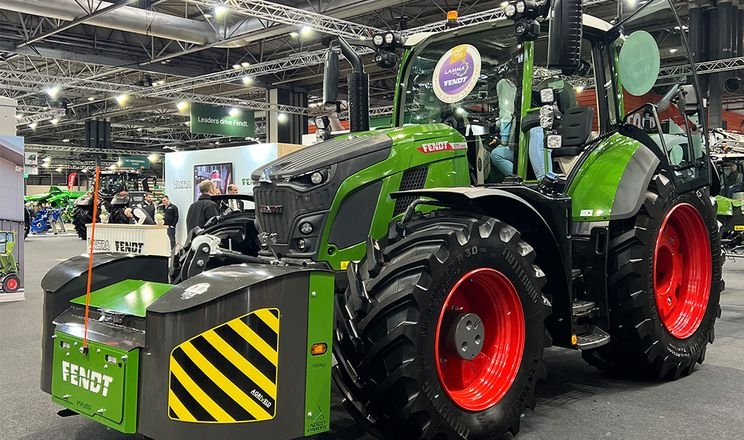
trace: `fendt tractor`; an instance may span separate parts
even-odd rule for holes
[[[348,411],[373,435],[393,439],[493,438],[508,432],[516,434],[525,408],[535,406],[535,384],[544,377],[543,350],[550,345],[576,350],[596,367],[663,380],[687,375],[704,360],[707,344],[712,342],[723,282],[715,199],[720,183],[710,159],[703,104],[681,23],[670,0],[652,0],[613,25],[583,14],[580,0],[555,0],[549,3],[514,0],[505,7],[506,19],[402,38],[393,33],[373,37],[379,59],[390,61],[401,47],[392,128],[357,132],[311,146],[265,165],[253,173],[258,250],[241,262],[233,249],[222,249],[225,238],[248,234],[238,221],[223,232],[191,236],[194,266],[213,264],[203,271],[187,271],[179,284],[168,283],[168,259],[153,256],[95,253],[90,296],[85,295],[88,257],[74,257],[53,268],[42,281],[45,296],[41,387],[69,413],[77,413],[119,431],[154,438],[295,438],[329,431],[332,380],[343,396]],[[661,52],[666,64],[690,73],[676,78],[660,74]],[[484,148],[498,173],[479,173]],[[626,110],[629,95],[645,105]]]
[[[101,221],[100,217],[103,207],[109,215],[109,222],[126,224],[130,221],[124,214],[124,209],[130,205],[143,201],[145,193],[150,191],[150,181],[155,182],[155,178],[151,176],[145,176],[133,171],[115,171],[113,172],[102,172],[100,177],[97,222]],[[85,240],[87,236],[87,225],[92,222],[93,214],[94,195],[92,190],[75,199],[72,223],[79,238]]]

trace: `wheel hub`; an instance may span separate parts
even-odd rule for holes
[[[667,214],[662,223],[655,243],[653,282],[657,311],[663,325],[675,337],[682,339],[690,337],[700,325],[706,313],[712,274],[712,262],[708,230],[699,212],[691,204],[683,203],[673,207]]]
[[[448,337],[448,343],[450,346],[450,352],[455,353],[463,359],[468,360],[472,360],[481,352],[485,335],[483,323],[480,317],[474,313],[459,313],[455,318],[453,324],[451,325]]]

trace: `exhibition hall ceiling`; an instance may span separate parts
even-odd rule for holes
[[[408,0],[326,0],[286,1],[244,0],[123,0],[106,2],[95,0],[0,0],[0,94],[18,100],[18,134],[25,136],[27,145],[45,145],[59,157],[69,157],[69,166],[79,166],[74,149],[83,143],[85,119],[107,118],[112,122],[113,148],[161,152],[177,148],[211,147],[238,139],[190,133],[188,104],[196,101],[256,110],[256,140],[263,140],[262,110],[268,109],[267,88],[292,87],[308,91],[311,108],[287,107],[284,112],[312,112],[321,95],[325,39],[330,34],[369,38],[379,30],[413,29],[442,23],[448,10],[458,10],[461,17],[476,14],[486,14],[500,7],[503,0]],[[385,113],[391,104],[396,71],[377,68],[369,54],[362,57],[369,74],[371,106],[377,113]],[[615,16],[616,1],[594,1],[585,11],[608,20]],[[686,16],[686,2],[680,2],[681,15]],[[345,95],[345,83],[342,79],[341,94]],[[635,0],[624,0],[632,8]]]

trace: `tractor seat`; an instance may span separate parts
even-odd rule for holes
[[[552,158],[563,157],[570,157],[579,155],[583,149],[587,140],[591,134],[593,115],[593,109],[589,107],[574,107],[569,109],[563,114],[563,120],[562,147],[552,151]]]

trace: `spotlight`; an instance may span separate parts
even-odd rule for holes
[[[95,99],[95,97],[91,96],[92,97],[88,97],[87,100],[90,101],[94,101]]]
[[[45,88],[45,92],[51,99],[56,99],[59,94],[60,90],[59,86],[53,86],[46,89]]]
[[[298,38],[299,37],[299,33],[295,31],[293,31],[289,33],[290,37],[294,38]]]
[[[32,129],[33,130],[35,130],[37,128],[38,124],[37,122],[33,122],[29,124],[28,123],[28,127]]]
[[[21,119],[25,116],[24,115],[23,113],[19,113],[15,115],[16,119]]]
[[[157,154],[153,153],[149,155],[148,154],[148,159],[151,163],[155,163],[158,161],[159,157]]]
[[[62,172],[62,168],[61,167],[57,167],[55,171],[58,172],[62,173],[60,172]]]
[[[219,5],[214,7],[214,14],[216,17],[220,17],[227,13],[228,11],[228,9],[224,6]]]
[[[251,76],[244,76],[242,79],[243,84],[248,85],[252,84],[254,80]]]
[[[241,65],[239,64],[235,64],[231,67],[236,70],[237,70],[241,69]]]
[[[180,112],[184,112],[188,110],[190,106],[189,102],[185,101],[181,101],[176,104],[176,106],[178,111]]]
[[[250,63],[248,62],[241,62],[241,66],[244,68],[246,68],[250,66]]]
[[[121,106],[123,106],[129,101],[130,97],[128,94],[120,94],[115,97],[116,102]]]
[[[240,115],[241,113],[240,109],[234,107],[230,109],[228,113],[230,117],[236,117]]]
[[[277,116],[277,121],[281,123],[283,123],[287,121],[288,120],[288,116],[286,113],[280,112]]]
[[[310,26],[306,25],[301,28],[300,32],[303,37],[306,37],[310,35],[313,31],[313,30]]]
[[[45,163],[50,163],[52,159],[50,156],[48,156],[43,159],[44,164]]]
[[[59,121],[59,119],[58,118],[54,118],[50,120],[51,124],[55,126],[58,125]]]
[[[70,139],[68,138],[66,138],[61,141],[64,143],[69,143],[70,141]]]

